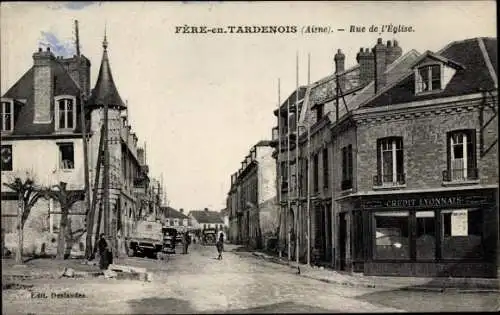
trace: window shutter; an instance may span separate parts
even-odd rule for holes
[[[349,168],[348,173],[348,179],[351,180],[353,179],[353,158],[352,145],[349,145],[348,150],[348,160]]]
[[[451,137],[452,133],[451,132],[447,132],[446,139],[446,145],[447,153],[446,151],[447,157],[447,171],[449,175],[451,171]]]
[[[346,167],[347,169],[346,160],[346,147],[343,147],[342,150],[342,180],[346,180],[346,174],[347,172]]]
[[[377,175],[379,179],[379,182],[381,179],[381,168],[382,170],[381,163],[382,163],[381,158],[381,139],[378,139],[377,142],[376,148],[377,166]]]
[[[472,130],[468,130],[467,135],[470,139],[471,143],[470,147],[466,148],[468,149],[468,163],[467,168],[470,169],[475,169],[477,164],[476,161],[476,130],[474,129],[470,129]]]

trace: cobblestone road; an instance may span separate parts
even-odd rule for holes
[[[88,313],[98,314],[109,313],[195,313],[206,312],[213,313],[304,312],[383,312],[398,311],[397,309],[375,305],[353,298],[364,293],[358,289],[342,288],[329,284],[296,276],[289,267],[235,254],[227,251],[221,261],[214,259],[217,255],[215,248],[193,245],[188,255],[175,254],[166,262],[140,258],[126,259],[116,262],[144,267],[153,272],[155,277],[151,283],[132,281],[97,279],[61,279],[30,282],[35,286],[31,292],[20,290],[8,290],[16,293],[4,292],[3,314],[30,313],[60,314],[65,313],[75,314]],[[81,294],[85,298],[52,297],[52,293]],[[32,296],[40,293],[48,298]]]

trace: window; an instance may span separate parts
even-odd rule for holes
[[[409,226],[409,212],[401,211],[393,211],[391,212],[378,212],[374,213],[376,233],[375,234],[375,243],[374,258],[379,259],[410,259]]]
[[[458,181],[472,179],[477,179],[478,175],[476,165],[476,148],[475,141],[476,139],[475,130],[462,130],[458,131],[455,131],[448,133],[447,156],[448,163],[444,178],[444,181]]]
[[[403,148],[403,140],[399,137],[392,137],[390,138],[379,139],[377,144],[378,150],[377,159],[378,165],[377,176],[375,185],[391,185],[404,184],[405,180],[404,171]]]
[[[318,192],[319,188],[319,176],[318,172],[319,164],[319,159],[318,154],[315,154],[313,157],[313,190],[314,192]]]
[[[13,169],[12,156],[12,145],[1,145],[1,171],[12,171]]]
[[[322,152],[323,170],[323,186],[324,188],[328,188],[329,182],[329,172],[328,153],[328,149],[326,148],[324,148]]]
[[[68,98],[56,98],[56,105],[57,103],[56,109],[57,123],[56,125],[57,129],[74,129],[76,121],[76,113],[75,102],[74,98]]]
[[[417,227],[416,236],[416,259],[434,259],[436,251],[436,224],[435,215],[434,211],[416,211],[416,229]]]
[[[59,149],[60,169],[74,169],[74,152],[73,143],[58,143]]]
[[[458,209],[454,210],[442,210],[441,213],[442,217],[441,221],[442,227],[441,235],[442,239],[442,258],[448,259],[479,258],[483,257],[482,237],[483,221],[483,214],[481,209]]]
[[[352,149],[352,145],[349,145],[342,148],[342,176],[341,189],[344,190],[352,188],[353,170],[353,162]]]
[[[1,109],[1,131],[4,132],[9,132],[13,130],[14,118],[13,111],[14,113],[13,101],[2,101],[0,111]]]
[[[170,224],[170,220],[168,219],[166,219],[165,223],[168,227]]]
[[[419,68],[415,70],[415,79],[416,93],[427,92],[432,91],[441,90],[441,65],[428,65]]]
[[[174,219],[174,226],[178,226],[179,224],[179,220],[178,219]]]

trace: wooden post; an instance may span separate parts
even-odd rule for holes
[[[97,221],[96,232],[94,242],[94,244],[92,256],[94,257],[96,252],[98,248],[97,244],[99,239],[101,223],[102,218],[102,214],[103,210],[102,203],[99,203],[99,208]]]
[[[296,129],[296,134],[295,157],[295,186],[296,204],[295,209],[296,213],[295,218],[296,224],[295,238],[296,248],[295,252],[297,267],[299,264],[299,235],[301,232],[301,221],[300,219],[301,215],[301,211],[299,189],[299,152],[299,103],[298,105],[299,97],[299,59],[298,52],[297,50],[296,59],[296,90],[295,107]]]
[[[109,107],[107,103],[104,106],[104,149],[103,186],[104,220],[104,232],[107,238],[110,236],[110,219],[109,186],[109,158],[110,160],[109,153],[109,138],[108,140],[109,132],[109,128],[108,124],[109,122],[108,115]]]
[[[89,212],[89,216],[88,219],[91,223],[90,229],[87,230],[87,244],[92,242],[92,235],[94,228],[95,213],[95,209],[97,204],[97,194],[99,186],[100,172],[103,156],[103,152],[104,126],[101,126],[100,133],[100,137],[98,149],[97,158],[95,177],[94,181],[92,201],[91,208]],[[97,223],[96,236],[96,242],[93,243],[96,247],[98,238],[100,226],[100,215]],[[92,259],[96,250],[90,250],[86,255],[88,259]]]
[[[90,257],[90,253],[92,252],[92,246],[91,237],[87,236],[92,234],[93,224],[93,214],[91,211],[91,195],[89,175],[89,167],[88,158],[87,141],[85,111],[84,107],[85,103],[84,97],[82,92],[80,100],[80,110],[82,134],[82,143],[84,159],[84,175],[85,185],[84,183],[85,191],[85,206],[87,215],[86,220],[86,228],[87,232],[86,245],[86,257]]]

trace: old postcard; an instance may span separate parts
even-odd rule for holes
[[[499,311],[500,244],[498,194],[498,69],[495,1],[428,1],[152,2],[76,2],[2,2],[0,14],[1,42],[1,197],[3,314],[290,313],[349,313],[468,311]]]

